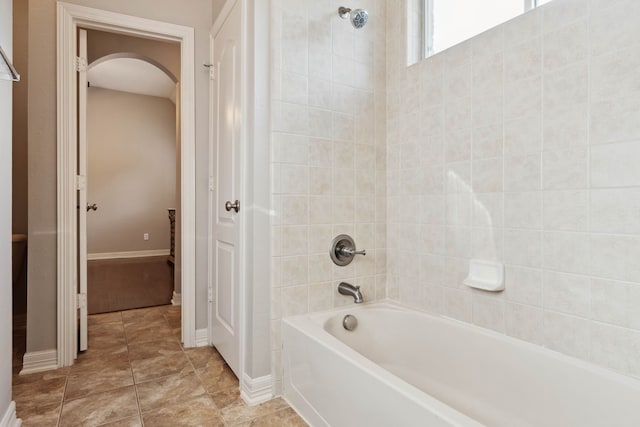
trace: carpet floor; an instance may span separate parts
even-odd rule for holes
[[[156,257],[88,261],[88,310],[89,314],[113,312],[139,308],[170,304],[173,292],[173,267],[168,264],[165,256]]]

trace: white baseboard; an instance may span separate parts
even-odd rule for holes
[[[22,420],[17,418],[16,411],[16,406],[14,401],[11,401],[4,415],[0,421],[0,427],[20,427],[22,423]]]
[[[16,411],[16,406],[14,401],[11,401],[4,415],[0,421],[0,427],[20,427],[22,423],[21,419],[17,418]]]
[[[198,329],[196,330],[195,339],[195,346],[198,347],[204,347],[209,345],[209,339],[208,330],[209,329],[206,328],[202,329]]]
[[[97,253],[87,254],[87,260],[99,260],[116,259],[139,258],[150,257],[163,256],[167,256],[171,253],[169,249],[162,249],[158,250],[135,251],[123,252]]]
[[[182,301],[181,294],[174,291],[173,294],[171,301],[172,305],[177,306],[178,306],[182,305]]]
[[[20,373],[20,375],[28,374],[50,370],[58,369],[57,350],[53,349],[44,351],[30,352],[26,353],[23,358],[23,367]]]
[[[244,373],[242,384],[241,382],[241,398],[250,406],[257,405],[272,399],[274,397],[273,392],[273,379],[272,375],[269,375],[253,379]]]

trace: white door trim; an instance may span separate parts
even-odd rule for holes
[[[75,164],[77,160],[77,116],[76,33],[78,27],[115,32],[127,35],[174,41],[181,43],[181,180],[182,192],[181,196],[182,298],[182,339],[186,347],[194,347],[196,339],[195,310],[195,81],[194,58],[194,28],[167,23],[76,5],[57,2],[57,194],[57,346],[59,367],[72,365],[77,353],[77,333],[76,304],[77,282],[77,237]]]

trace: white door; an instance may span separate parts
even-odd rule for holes
[[[77,172],[78,224],[78,292],[79,340],[79,352],[87,349],[88,334],[87,321],[87,196],[87,182],[86,177],[87,173],[87,82],[87,31],[80,29],[78,35],[78,120],[78,168]]]
[[[239,376],[240,354],[239,298],[240,260],[240,217],[243,213],[240,198],[241,185],[240,178],[240,164],[242,136],[241,73],[241,1],[236,1],[224,23],[217,33],[213,34],[212,57],[212,128],[213,134],[211,150],[212,182],[211,212],[212,230],[211,255],[212,272],[211,276],[213,292],[210,311],[211,319],[211,340],[233,371]]]

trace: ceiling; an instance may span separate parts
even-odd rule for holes
[[[176,82],[163,70],[157,66],[143,59],[128,57],[117,57],[113,58],[104,58],[91,64],[88,71],[88,78],[91,87],[95,87],[143,95],[167,98],[175,103],[176,91]]]

